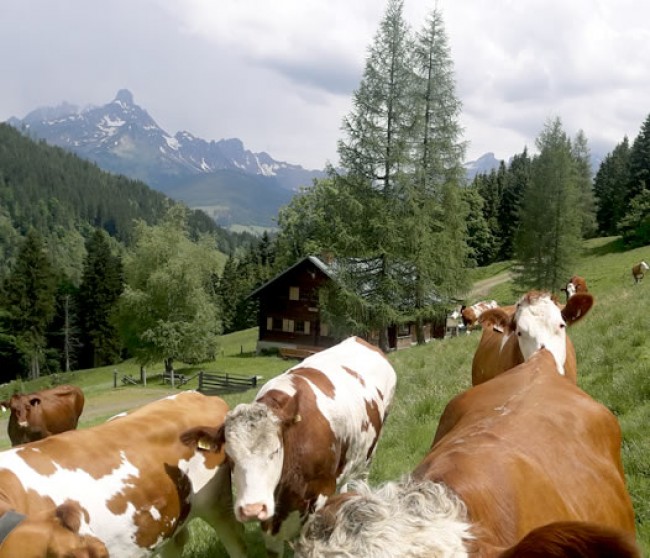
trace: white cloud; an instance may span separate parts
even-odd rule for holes
[[[317,168],[328,160],[334,163],[342,119],[350,109],[352,91],[358,86],[368,48],[375,35],[387,4],[371,0],[114,0],[108,5],[97,0],[4,0],[0,5],[0,47],[5,54],[0,61],[3,86],[0,90],[0,121],[15,115],[21,117],[34,108],[68,101],[78,105],[105,104],[122,88],[129,88],[140,105],[170,134],[183,129],[207,140],[238,136],[250,150],[269,152],[274,158]],[[650,4],[629,0],[439,0],[454,61],[466,138],[469,142],[468,159],[490,151],[505,159],[533,143],[548,118],[560,116],[569,135],[583,129],[593,149],[609,150],[625,136],[635,138],[650,109],[646,104],[650,62]],[[405,14],[416,30],[434,5],[434,0],[405,0]]]

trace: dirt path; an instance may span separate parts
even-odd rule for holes
[[[491,288],[492,288],[511,279],[513,274],[509,271],[506,271],[497,275],[481,281],[476,282],[468,294],[468,299],[475,300],[487,296]]]

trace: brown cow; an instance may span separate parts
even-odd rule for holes
[[[475,328],[482,313],[490,309],[496,308],[498,306],[496,300],[491,300],[487,301],[481,301],[469,306],[462,305],[460,312],[463,323],[467,329],[465,331],[469,334],[471,330]]]
[[[560,307],[552,296],[548,292],[531,291],[519,300],[513,311],[506,311],[501,308],[486,311],[480,318],[483,329],[482,336],[473,358],[472,367],[472,385],[477,385],[487,381],[499,374],[522,363],[535,351],[543,346],[550,350],[557,362],[557,372],[577,383],[577,364],[574,346],[566,332],[566,326],[570,326],[582,319],[589,311],[593,305],[593,296],[588,293],[582,293],[572,296],[564,307]]]
[[[561,289],[561,291],[565,292],[567,301],[574,295],[578,293],[587,293],[588,291],[586,280],[582,277],[574,275],[569,281],[564,288]]]
[[[119,558],[139,558],[159,553],[163,556],[180,556],[187,539],[187,523],[198,516],[215,530],[231,557],[243,558],[247,555],[242,526],[233,515],[230,469],[224,465],[224,452],[204,452],[180,442],[181,434],[208,421],[216,425],[222,424],[229,407],[221,398],[192,391],[185,391],[157,401],[93,427],[70,431],[0,452],[0,515],[10,510],[26,515],[29,520],[38,519],[41,513],[54,512],[56,507],[71,502],[77,504],[83,511],[79,534],[95,537],[105,545],[110,555]],[[24,527],[20,523],[15,530],[17,536]]]
[[[375,490],[359,485],[343,496],[334,496],[309,520],[296,546],[295,557],[348,556],[359,558],[466,556],[481,558],[525,556],[525,551],[511,548],[529,535],[535,544],[549,544],[547,551],[563,539],[567,553],[542,555],[565,556],[586,556],[566,549],[609,540],[616,548],[615,556],[640,556],[635,545],[635,519],[631,499],[627,491],[621,457],[621,429],[615,416],[604,406],[556,373],[556,359],[544,348],[521,365],[452,399],[444,410],[431,449],[409,477],[399,482],[390,482]],[[545,531],[533,531],[547,526]]]
[[[285,541],[297,535],[306,516],[349,481],[366,475],[395,391],[396,373],[386,357],[379,349],[356,337],[351,337],[336,345],[313,355],[268,382],[258,393],[253,403],[239,405],[228,414],[223,429],[206,428],[189,431],[183,438],[218,448],[225,444],[225,450],[233,466],[233,479],[236,491],[235,514],[240,521],[261,521],[268,556],[282,556]]]
[[[76,428],[84,406],[84,394],[79,387],[71,385],[63,385],[27,394],[15,394],[7,401],[0,403],[3,410],[10,409],[11,413],[8,424],[8,434],[13,446],[42,439],[46,437]]]
[[[5,533],[3,526],[3,521],[7,515],[0,517],[0,529],[2,533],[0,540],[0,558],[108,558],[109,554],[104,544],[95,537],[88,535],[80,535],[79,531],[83,523],[83,511],[77,503],[67,502],[57,507],[54,511],[49,510],[30,518],[22,517],[14,528]]]
[[[649,268],[648,264],[644,260],[639,263],[634,265],[632,269],[632,273],[635,283],[639,283],[644,277],[645,273]]]

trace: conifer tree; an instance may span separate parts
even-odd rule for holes
[[[124,287],[123,270],[121,258],[112,254],[108,236],[103,230],[97,228],[86,244],[86,256],[84,260],[82,278],[78,295],[79,319],[83,349],[81,353],[80,364],[82,368],[92,368],[114,363],[119,360],[121,346],[117,329],[114,322],[114,315],[117,309],[117,303]]]
[[[531,179],[523,200],[520,227],[515,244],[517,264],[516,280],[522,291],[531,288],[558,290],[570,275],[581,240],[582,215],[575,210],[581,194],[577,180],[576,160],[573,154],[570,140],[562,128],[561,120],[557,118],[548,122],[536,142],[540,154],[532,160]]]
[[[501,260],[512,259],[514,254],[514,241],[516,233],[519,227],[521,206],[523,195],[530,181],[531,161],[526,148],[522,153],[513,156],[506,172],[498,215],[498,220],[500,224],[501,240],[499,256]]]
[[[46,254],[46,249],[41,236],[33,229],[29,230],[17,255],[15,264],[4,283],[4,305],[8,312],[11,331],[14,337],[17,352],[22,355],[29,380],[39,378],[45,358],[47,329],[55,313],[56,299],[56,277],[54,268]]]
[[[356,238],[355,242],[349,243],[350,253],[339,253],[341,265],[340,276],[344,290],[340,291],[339,304],[349,312],[356,307],[360,314],[350,318],[367,330],[376,330],[379,334],[379,344],[382,349],[388,349],[387,325],[397,322],[399,315],[398,307],[405,298],[403,280],[405,271],[402,229],[400,227],[404,206],[401,202],[411,165],[413,131],[416,117],[413,110],[414,98],[414,76],[411,57],[413,48],[410,31],[403,17],[403,0],[389,0],[385,14],[369,51],[360,85],[353,97],[353,110],[344,120],[343,129],[346,136],[338,145],[340,164],[346,172],[338,178],[343,188],[347,188],[362,211],[361,219],[354,223],[348,222],[352,229],[363,227],[358,234],[345,234]]]
[[[630,172],[629,181],[626,194],[626,203],[630,203],[644,188],[650,188],[650,115],[648,115],[632,145],[630,152]]]
[[[613,151],[607,155],[601,164],[594,180],[594,193],[597,205],[596,214],[599,234],[606,236],[612,236],[618,234],[618,225],[625,215],[627,207],[627,188],[630,182],[630,148],[628,138],[624,137],[623,141],[615,147]]]
[[[581,213],[581,234],[583,238],[588,238],[593,236],[596,231],[595,205],[593,189],[593,184],[591,166],[591,153],[589,148],[587,139],[583,131],[579,130],[574,139],[572,146],[572,152],[576,165],[576,183],[580,194],[576,210]]]

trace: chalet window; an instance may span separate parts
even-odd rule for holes
[[[269,331],[274,329],[273,326],[273,318],[271,317],[267,317],[266,322],[266,329]]]
[[[310,333],[310,322],[308,321],[296,321],[295,324],[295,331],[299,333],[308,334]]]
[[[294,330],[294,321],[289,319],[283,319],[282,322],[282,331],[287,332],[293,332]]]
[[[397,334],[399,337],[403,337],[411,335],[410,334],[410,326],[406,324],[401,324],[398,326],[398,330]]]
[[[272,320],[273,321],[272,328],[274,330],[282,330],[283,328],[283,323],[281,318],[274,317]]]
[[[296,301],[300,299],[300,296],[299,287],[295,286],[291,286],[289,289],[289,299],[292,300]]]

